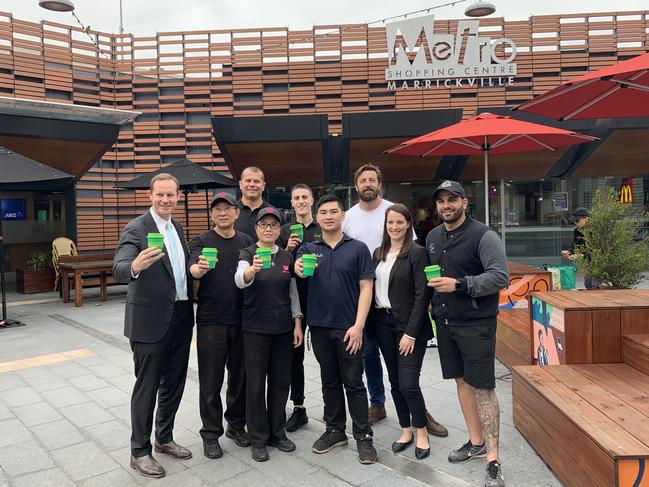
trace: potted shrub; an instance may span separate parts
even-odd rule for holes
[[[34,250],[29,255],[27,259],[25,268],[16,270],[17,291],[26,294],[36,293],[52,291],[54,283],[54,270],[51,266],[51,256],[50,252],[39,250]]]
[[[649,219],[649,214],[637,211],[629,204],[620,203],[615,190],[611,188],[607,191],[596,190],[588,222],[584,230],[585,244],[577,247],[576,252],[582,256],[576,259],[577,269],[597,282],[601,288],[611,288],[622,289],[636,287],[649,269],[649,236],[642,233],[642,227]]]

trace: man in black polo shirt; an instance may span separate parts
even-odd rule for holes
[[[235,223],[235,230],[248,234],[256,242],[257,236],[255,226],[259,211],[264,208],[273,206],[263,200],[263,192],[266,186],[264,174],[260,168],[255,166],[249,166],[243,170],[240,177],[239,186],[241,193],[241,197],[238,203],[240,214]],[[279,212],[282,219],[281,224],[286,223],[283,214]]]
[[[462,184],[454,181],[444,181],[432,195],[443,223],[431,231],[426,238],[426,245],[431,263],[441,266],[441,277],[431,279],[428,285],[434,289],[431,304],[437,328],[440,362],[444,379],[456,379],[458,397],[470,437],[468,442],[458,449],[450,452],[448,459],[452,464],[486,456],[488,464],[485,487],[505,487],[499,456],[499,404],[495,389],[495,366],[496,326],[500,290],[508,286],[508,268],[503,244],[498,235],[488,227],[465,214],[468,203]]]
[[[308,319],[315,356],[320,365],[324,404],[325,433],[314,443],[312,450],[316,453],[330,452],[334,447],[347,444],[346,428],[345,391],[353,424],[353,435],[357,442],[359,461],[364,464],[375,463],[377,455],[373,446],[372,431],[368,423],[368,406],[367,391],[363,382],[363,361],[362,357],[363,331],[372,299],[374,268],[368,248],[365,244],[344,234],[342,230],[342,223],[345,216],[342,201],[334,195],[328,194],[319,199],[316,208],[318,222],[322,230],[322,238],[300,246],[295,267],[296,274],[303,278],[302,254],[311,253],[318,257],[317,268],[313,277],[309,277],[308,307],[309,311]]]
[[[233,196],[225,192],[216,195],[211,202],[210,213],[215,228],[194,238],[190,244],[189,270],[194,278],[199,279],[197,318],[197,342],[200,394],[200,413],[203,425],[200,431],[204,445],[204,454],[209,458],[220,458],[223,454],[218,440],[223,434],[223,409],[220,395],[226,366],[228,370],[228,379],[225,418],[228,423],[227,436],[243,447],[251,445],[244,428],[246,411],[242,332],[241,326],[242,306],[242,291],[235,285],[234,276],[237,266],[240,250],[254,243],[251,237],[233,228],[240,211]],[[218,261],[211,271],[208,262],[200,255],[204,247],[215,247],[218,251]]]
[[[312,190],[308,185],[300,183],[293,186],[291,193],[291,204],[295,212],[295,222],[291,222],[282,226],[277,244],[296,255],[298,249],[303,242],[311,242],[322,237],[319,225],[314,221],[312,210],[314,202]],[[304,342],[298,347],[294,349],[291,373],[291,391],[290,398],[294,405],[294,409],[285,426],[286,431],[294,432],[309,421],[304,404],[304,389],[305,385],[304,370]],[[297,279],[297,287],[302,314],[306,317],[307,307],[308,279]],[[296,224],[302,224],[303,240],[299,239],[296,234],[290,233],[290,227]],[[302,319],[302,330],[304,335],[306,327],[306,319]]]

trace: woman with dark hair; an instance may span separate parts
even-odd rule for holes
[[[412,240],[412,218],[408,209],[402,204],[393,204],[386,211],[382,243],[374,252],[374,262],[376,266],[376,279],[374,289],[374,304],[371,315],[370,330],[376,336],[387,367],[393,398],[402,430],[400,437],[393,443],[392,449],[395,453],[403,451],[414,441],[412,426],[416,427],[416,458],[423,459],[429,455],[430,448],[426,427],[426,408],[419,381],[427,340],[433,335],[426,310],[430,299],[424,268],[429,264],[427,251]]]
[[[284,452],[295,451],[295,444],[287,438],[285,428],[286,416],[285,411],[290,385],[293,348],[299,347],[302,342],[301,313],[296,285],[293,273],[293,255],[276,244],[280,231],[282,217],[276,209],[269,207],[259,211],[256,222],[257,242],[251,246],[241,250],[235,278],[236,285],[243,290],[243,305],[242,320],[244,360],[246,375],[246,421],[252,447],[252,459],[261,462],[270,459],[266,446],[273,446]]]

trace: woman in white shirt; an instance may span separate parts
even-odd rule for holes
[[[370,320],[370,331],[377,339],[388,370],[392,394],[402,431],[398,439],[393,443],[392,448],[395,453],[403,451],[412,443],[416,443],[415,456],[419,459],[427,458],[430,449],[426,426],[426,407],[419,383],[419,378],[428,339],[433,335],[427,312],[430,296],[424,269],[429,264],[426,250],[414,242],[412,236],[412,218],[408,209],[402,204],[393,204],[386,211],[382,243],[374,252],[374,260],[376,267],[376,279],[374,289],[374,303]],[[413,425],[417,431],[415,436],[412,430]]]

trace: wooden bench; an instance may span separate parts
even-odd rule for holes
[[[510,368],[515,365],[528,365],[532,364],[531,358],[530,319],[530,314],[529,309],[500,309],[497,320],[496,351],[496,357],[506,366]]]
[[[513,412],[514,424],[559,478],[568,486],[592,486],[645,487],[649,485],[649,376],[625,363],[611,364],[562,365],[554,366],[515,366],[512,370]]]

